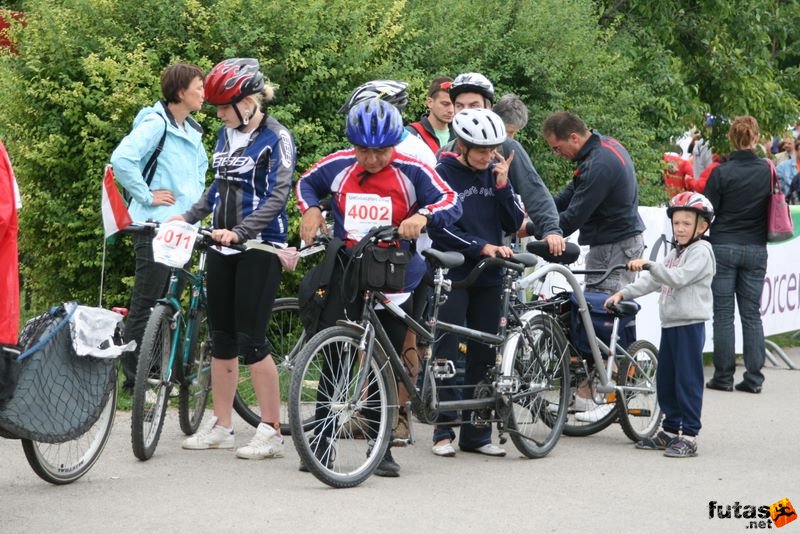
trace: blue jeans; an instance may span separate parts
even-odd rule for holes
[[[715,368],[713,381],[720,385],[729,386],[733,384],[735,367],[734,297],[738,306],[742,325],[743,345],[743,356],[745,365],[744,382],[751,386],[758,387],[763,383],[764,377],[761,371],[765,358],[765,348],[763,328],[760,312],[760,303],[766,271],[768,253],[765,245],[748,245],[714,244],[713,249],[716,260],[716,274],[712,283],[714,316],[713,321],[714,349],[714,364]]]
[[[465,324],[467,327],[489,333],[496,333],[499,325],[501,286],[472,287],[451,291],[446,302],[439,310],[439,319],[444,322],[459,325]],[[466,365],[461,392],[453,388],[457,383],[456,377],[445,380],[438,386],[449,386],[438,390],[440,402],[474,398],[476,385],[485,380],[487,373],[495,364],[496,352],[493,347],[471,340],[467,340],[467,350]],[[477,427],[471,424],[472,410],[462,410],[459,440],[459,447],[463,449],[475,449],[491,442],[491,425]],[[440,413],[433,434],[433,443],[446,439],[455,440],[455,433],[451,426],[458,420],[458,413],[454,411]],[[458,353],[458,336],[451,334],[444,334],[434,348],[433,355],[456,360]]]

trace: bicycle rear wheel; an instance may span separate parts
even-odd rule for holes
[[[514,357],[514,369],[520,381],[519,391],[513,397],[508,423],[511,439],[518,450],[528,458],[540,458],[546,456],[558,442],[566,419],[569,394],[568,342],[560,327],[552,317],[545,315],[536,315],[522,325],[531,337],[520,339]]]
[[[152,311],[143,335],[138,364],[133,397],[131,419],[132,434],[131,438],[134,455],[139,459],[144,461],[152,457],[158,443],[165,416],[171,386],[169,382],[170,371],[169,366],[172,343],[174,333],[171,326],[172,307],[159,303]]]
[[[210,390],[211,368],[210,336],[205,308],[201,306],[193,312],[194,316],[188,323],[187,328],[190,332],[190,344],[188,348],[188,361],[176,363],[175,368],[178,381],[180,385],[179,394],[179,421],[181,430],[187,435],[191,435],[197,432],[205,411]]]
[[[376,469],[389,445],[392,423],[397,417],[396,385],[385,355],[376,342],[373,354],[368,358],[359,349],[359,334],[346,327],[332,327],[317,334],[304,346],[297,358],[289,395],[289,411],[293,442],[303,464],[319,480],[335,488],[353,487],[367,479]],[[365,386],[360,392],[354,390],[366,360],[368,364]],[[311,429],[305,429],[303,423],[311,418]]]
[[[642,440],[653,435],[658,428],[661,418],[661,410],[657,401],[656,386],[656,375],[658,364],[658,351],[654,345],[647,341],[639,340],[631,344],[627,349],[630,359],[626,357],[621,360],[618,365],[618,385],[639,388],[647,391],[625,391],[617,396],[617,402],[621,425],[626,436],[634,442]]]
[[[272,344],[274,348],[273,358],[278,370],[281,407],[280,411],[281,433],[289,436],[291,432],[288,415],[288,393],[296,357],[305,341],[305,335],[302,322],[299,315],[299,304],[297,298],[289,297],[276,299],[267,329],[267,338]],[[261,414],[250,377],[249,368],[240,358],[239,371],[239,379],[234,404],[234,409],[245,421],[253,426],[257,426],[261,420]]]
[[[99,458],[110,436],[116,412],[117,389],[116,380],[109,394],[106,403],[94,425],[82,435],[72,440],[61,443],[45,443],[25,439],[21,440],[26,459],[33,470],[41,479],[56,485],[68,484],[78,479],[90,470]]]

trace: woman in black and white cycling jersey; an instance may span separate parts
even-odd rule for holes
[[[241,243],[253,238],[280,247],[286,247],[288,222],[286,207],[296,161],[295,146],[290,132],[266,112],[265,104],[272,100],[275,91],[265,81],[257,60],[248,58],[232,58],[217,64],[207,76],[205,86],[206,101],[217,107],[217,116],[225,123],[219,132],[213,156],[214,182],[197,202],[179,218],[193,224],[212,213],[213,238],[224,245]],[[236,454],[239,458],[258,459],[282,456],[283,440],[280,434],[278,372],[271,355],[273,348],[264,335],[280,280],[281,265],[276,255],[260,250],[236,251],[222,247],[211,249],[207,259],[207,281],[208,315],[212,339],[212,366],[213,417],[198,433],[186,439],[182,446],[187,449],[233,448],[232,407],[238,380],[238,355],[242,356],[249,369],[262,417],[255,435],[247,446],[237,449]]]

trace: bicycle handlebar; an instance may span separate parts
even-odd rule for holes
[[[510,269],[522,273],[526,268],[535,264],[534,258],[526,258],[527,255],[519,254],[509,258],[487,257],[481,260],[470,272],[464,279],[451,282],[451,289],[462,289],[471,286],[477,279],[484,270],[490,267],[496,267]],[[423,276],[423,282],[430,286],[435,286],[435,281],[426,270]]]

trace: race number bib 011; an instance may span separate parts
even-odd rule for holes
[[[345,201],[344,226],[349,239],[357,240],[363,237],[372,227],[392,225],[392,201],[390,197],[381,197],[375,194],[347,193]]]
[[[184,266],[190,260],[197,235],[197,229],[192,225],[182,221],[171,221],[160,226],[157,234],[152,243],[154,259],[154,261],[173,267],[179,268]]]

